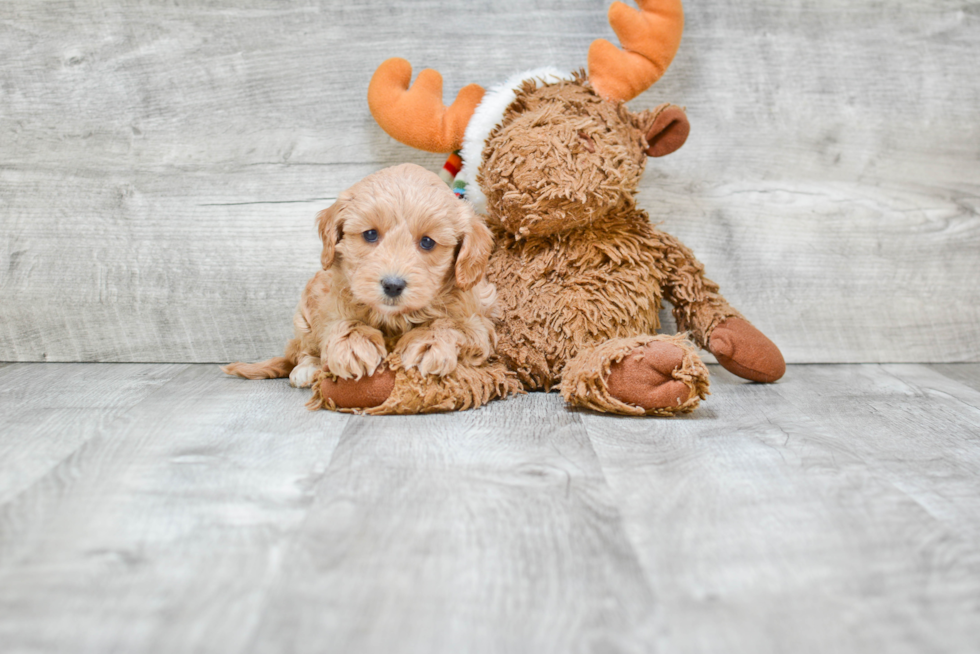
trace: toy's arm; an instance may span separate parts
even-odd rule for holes
[[[664,246],[662,265],[667,278],[664,283],[664,297],[674,305],[673,311],[679,331],[688,331],[699,346],[712,352],[724,368],[741,377],[755,381],[774,382],[785,373],[785,363],[781,353],[774,343],[758,330],[730,305],[720,293],[718,285],[704,276],[704,267],[687,247],[669,234],[658,231],[657,235]]]
[[[667,275],[663,286],[664,298],[674,305],[673,312],[679,331],[687,331],[700,348],[709,349],[710,336],[716,327],[730,317],[742,317],[719,292],[719,286],[705,276],[703,266],[695,257],[691,250],[671,235],[659,230],[655,233],[663,245],[662,271]]]

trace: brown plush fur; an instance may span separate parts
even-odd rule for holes
[[[338,402],[337,392],[350,386],[351,382],[334,378],[327,372],[319,372],[313,386],[314,394],[307,406],[312,409],[326,408],[343,412],[361,413],[371,415],[429,413],[477,408],[491,400],[522,392],[520,383],[501,361],[492,360],[482,365],[460,365],[443,377],[424,376],[415,369],[406,369],[397,354],[391,354],[386,361],[385,369],[368,379],[382,379],[386,386],[385,399],[377,404],[362,393],[356,393],[345,403]]]
[[[712,331],[727,320],[745,321],[718,293],[718,286],[704,276],[703,267],[683,244],[650,225],[647,213],[636,207],[635,194],[652,141],[662,136],[655,124],[663,106],[654,112],[630,113],[623,104],[602,100],[580,72],[574,80],[548,84],[525,83],[486,143],[477,179],[487,198],[488,221],[498,241],[487,272],[497,289],[503,317],[498,353],[529,390],[548,390],[560,384],[567,401],[598,410],[629,414],[668,415],[692,410],[708,390],[707,370],[684,338],[655,337],[662,298],[672,302],[679,329],[687,331],[699,346],[708,347]],[[626,374],[618,363],[635,352],[630,365],[654,360],[639,354],[656,339],[662,355],[673,348],[678,364],[669,375],[690,389],[686,397],[671,398],[667,406],[644,407],[610,395],[609,387],[627,388],[626,383],[610,384],[610,375]],[[665,129],[672,129],[678,120],[674,111]],[[632,379],[653,379],[631,371]]]
[[[505,114],[503,122],[490,134],[479,171],[478,181],[486,196],[491,220],[519,237],[533,235],[542,237],[583,227],[610,213],[628,213],[634,205],[633,194],[644,169],[646,155],[639,146],[647,116],[629,114],[624,105],[605,102],[582,84],[553,84],[537,88],[533,80],[525,82]]]
[[[493,323],[495,291],[484,275],[492,243],[490,232],[468,204],[459,201],[436,175],[410,163],[376,172],[341,194],[336,203],[317,215],[318,230],[323,243],[322,268],[307,284],[294,317],[295,337],[287,344],[285,356],[254,364],[235,363],[222,368],[226,373],[253,379],[289,376],[294,386],[310,386],[324,375],[354,381],[386,368],[417,380],[447,377],[442,395],[409,399],[399,394],[374,412],[417,412],[444,409],[455,396],[460,408],[477,405],[509,389],[495,366],[481,371],[492,355],[496,338]],[[404,290],[394,298],[384,293],[384,281],[395,278],[405,281]],[[429,251],[420,246],[424,236],[436,242]],[[329,402],[314,401],[311,406],[336,407]],[[377,238],[373,242],[364,235],[373,232]],[[319,383],[313,397],[319,397]]]
[[[713,352],[726,369],[751,381],[774,382],[785,373],[785,362],[777,347],[727,303],[688,248],[650,225],[647,214],[636,207],[635,194],[648,157],[669,155],[685,143],[690,127],[684,109],[670,104],[635,114],[622,104],[650,86],[666,71],[679,45],[684,24],[681,0],[637,0],[640,12],[619,1],[610,5],[609,20],[624,48],[598,38],[589,49],[589,77],[581,70],[568,81],[525,80],[485,141],[480,161],[464,161],[463,178],[470,183],[469,171],[476,166],[476,182],[486,199],[488,221],[497,239],[487,277],[498,286],[503,318],[498,351],[528,390],[548,390],[559,385],[566,399],[575,405],[624,414],[670,415],[691,411],[708,392],[707,370],[695,352],[694,343]],[[396,139],[423,150],[446,151],[462,143],[467,156],[512,89],[496,89],[486,106],[474,103],[484,92],[472,85],[463,89],[451,108],[441,104],[441,76],[425,70],[409,90],[411,66],[395,58],[381,65],[372,79],[368,102],[379,124]],[[655,336],[662,299],[671,301],[682,336]],[[357,385],[340,381],[322,390],[335,399],[355,397]],[[392,372],[368,385],[398,388]],[[463,116],[478,116],[472,133],[459,130]]]
[[[683,335],[642,335],[625,338],[613,338],[573,358],[564,370],[561,389],[566,400],[594,410],[632,415],[668,416],[693,411],[708,393],[708,372],[694,349]],[[626,369],[620,389],[613,381],[616,369],[632,363],[630,371]],[[649,361],[650,355],[665,359],[668,366],[659,366],[657,361]]]

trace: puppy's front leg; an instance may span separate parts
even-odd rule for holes
[[[324,333],[321,350],[321,360],[325,368],[335,375],[344,379],[360,379],[361,377],[373,375],[387,354],[382,333],[377,329],[357,320],[342,320],[333,324]]]
[[[417,367],[421,374],[443,376],[455,371],[461,356],[467,364],[478,365],[484,362],[493,351],[493,337],[492,324],[485,318],[474,316],[464,320],[439,319],[424,327],[419,327],[408,332],[396,343],[395,350],[406,368]]]
[[[408,332],[400,338],[394,350],[399,356],[405,368],[409,369],[416,366],[422,375],[444,376],[454,371],[458,364],[458,348],[455,335],[452,331],[436,329],[431,327],[418,327]]]

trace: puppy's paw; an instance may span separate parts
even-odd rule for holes
[[[361,324],[342,332],[328,342],[321,354],[321,359],[332,374],[344,379],[357,379],[374,374],[387,354],[382,333],[377,329]]]
[[[314,376],[320,370],[321,362],[319,357],[308,355],[304,355],[296,366],[289,374],[290,385],[296,388],[307,388],[312,386]]]
[[[419,328],[411,331],[401,338],[396,346],[395,351],[399,356],[405,368],[417,368],[422,375],[444,376],[454,371],[458,363],[458,348],[456,339],[452,338],[445,332]]]

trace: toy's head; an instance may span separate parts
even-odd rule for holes
[[[686,135],[687,121],[680,108],[664,106],[653,112],[631,113],[624,104],[606,101],[593,90],[583,74],[574,74],[572,80],[539,85],[533,80],[524,81],[500,122],[486,139],[476,180],[485,197],[487,213],[508,231],[520,236],[547,235],[584,226],[612,212],[632,207],[634,194],[649,155],[665,154],[679,147]]]
[[[683,145],[690,128],[682,108],[665,104],[653,111],[631,113],[624,104],[654,83],[665,72],[679,44],[684,18],[679,0],[638,0],[642,11],[636,11],[617,1],[609,10],[609,20],[625,47],[625,51],[600,38],[589,49],[589,72],[566,74],[547,68],[516,75],[487,94],[477,84],[464,87],[450,107],[442,105],[442,78],[435,70],[423,70],[410,90],[411,65],[403,59],[389,59],[376,70],[367,93],[371,110],[381,127],[396,139],[417,148],[441,153],[462,149],[463,168],[458,177],[467,183],[466,197],[492,220],[517,236],[546,235],[578,228],[617,210],[630,207],[648,156],[667,155]]]

